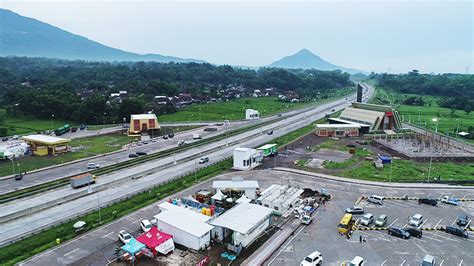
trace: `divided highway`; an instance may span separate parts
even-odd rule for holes
[[[295,111],[284,119],[231,137],[198,147],[176,153],[177,164],[173,164],[174,158],[170,156],[126,169],[119,172],[101,176],[97,184],[91,186],[93,193],[87,193],[87,188],[76,190],[69,187],[21,200],[11,202],[0,207],[0,213],[3,218],[9,215],[15,215],[20,212],[18,219],[5,219],[5,222],[0,222],[0,245],[4,245],[42,229],[47,228],[59,223],[63,220],[72,219],[101,206],[118,201],[123,198],[148,189],[206,166],[196,164],[197,158],[205,155],[209,157],[212,163],[231,157],[234,147],[254,147],[265,143],[276,137],[281,136],[289,132],[307,125],[323,117],[327,113],[333,110],[339,110],[349,105],[348,101],[354,100],[355,96],[351,95],[347,101],[343,99],[314,108],[315,107],[302,111]],[[364,99],[365,101],[373,95],[373,89],[369,89]],[[270,129],[275,130],[273,135],[261,134]],[[139,178],[132,179],[132,175]]]

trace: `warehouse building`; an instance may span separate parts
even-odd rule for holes
[[[316,128],[315,133],[317,136],[326,137],[354,137],[359,136],[359,131],[361,127],[359,125],[350,123],[352,124],[316,124]]]
[[[69,145],[70,139],[60,138],[61,137],[56,137],[45,135],[35,134],[37,135],[33,135],[23,136],[22,139],[29,145],[31,150],[33,154],[38,156],[53,155],[65,153],[71,150]]]
[[[212,238],[222,241],[231,234],[230,245],[243,248],[247,247],[253,243],[270,225],[270,218],[272,213],[271,209],[256,204],[248,203],[241,203],[209,222],[215,227],[212,232]]]
[[[233,169],[240,170],[250,170],[260,165],[263,159],[263,153],[255,149],[238,147],[234,149],[233,156]]]
[[[210,245],[211,235],[211,231],[214,227],[207,223],[211,218],[211,217],[190,209],[175,205],[167,202],[164,202],[159,205],[161,212],[155,216],[157,228],[161,231],[173,236],[174,243],[178,244],[197,251],[204,249]]]
[[[157,118],[155,114],[135,114],[131,116],[129,130],[129,135],[138,135],[144,133],[156,133],[156,131],[159,131],[160,127]]]
[[[256,203],[265,207],[272,209],[275,214],[280,215],[282,214],[295,205],[295,203],[303,192],[304,190],[299,188],[286,186],[282,185],[277,185],[275,184],[261,192],[260,197],[256,199]]]
[[[260,114],[259,111],[252,109],[246,109],[245,112],[245,119],[248,120],[252,120],[260,118]]]

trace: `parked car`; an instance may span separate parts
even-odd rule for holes
[[[135,158],[139,157],[139,154],[138,156],[135,152],[134,154],[129,154],[128,157],[131,158]]]
[[[357,256],[353,258],[350,263],[349,266],[360,266],[364,265],[364,261],[365,262],[363,257]]]
[[[409,224],[409,225],[417,227],[421,225],[423,221],[423,216],[420,214],[415,214],[414,216],[410,217]]]
[[[377,218],[375,222],[375,226],[381,227],[385,226],[385,225],[387,222],[387,216],[383,214],[381,215]]]
[[[412,227],[410,228],[405,228],[405,229],[410,235],[414,237],[421,238],[423,234],[421,229],[416,228]]]
[[[90,162],[87,164],[87,168],[90,169],[96,169],[100,168],[100,165],[98,163]]]
[[[132,237],[129,233],[124,230],[121,230],[118,235],[118,238],[122,243],[127,244],[132,238]]]
[[[162,138],[166,140],[167,138],[168,140],[168,135],[163,135],[163,137]]]
[[[145,219],[146,220],[142,220],[140,226],[143,232],[145,232],[145,233],[149,231],[152,227],[152,225],[150,221]]]
[[[142,151],[138,151],[135,153],[139,156],[143,156],[147,155],[147,153]]]
[[[431,255],[425,255],[425,256],[422,261],[421,264],[421,266],[434,266],[435,264],[435,258]]]
[[[363,214],[364,212],[363,208],[359,206],[353,206],[351,207],[346,209],[346,213],[357,214]]]
[[[370,195],[367,199],[367,201],[375,204],[383,205],[383,203],[384,197],[382,196],[374,195]]]
[[[457,218],[456,223],[457,225],[462,226],[467,226],[468,222],[469,222],[469,218],[467,214],[462,214]]]
[[[71,130],[71,132],[75,132],[79,129],[76,127],[72,127]]]
[[[14,140],[18,140],[19,138],[19,136],[17,135],[15,135],[11,138]]]
[[[84,130],[86,127],[86,125],[85,124],[81,124],[79,128],[80,130]]]
[[[184,140],[180,140],[178,143],[179,146],[182,146],[188,144],[188,142]]]
[[[267,135],[272,135],[273,134],[273,130],[271,130],[267,132]]]
[[[2,141],[8,141],[8,137],[4,137],[3,136]]]
[[[410,234],[404,229],[400,228],[391,227],[389,228],[388,229],[388,234],[390,235],[399,237],[404,239],[408,239],[410,238]]]
[[[447,204],[454,205],[456,206],[460,204],[459,199],[448,197],[450,196],[444,196],[441,200],[441,202]]]
[[[421,204],[421,203],[433,206],[436,206],[437,205],[437,201],[436,199],[428,198],[419,198],[418,202]]]
[[[373,214],[369,213],[365,214],[361,219],[360,224],[367,226],[369,226],[374,221],[374,217]]]
[[[174,137],[174,133],[172,133],[168,134],[169,139],[170,138],[173,138]]]
[[[209,162],[209,158],[207,157],[202,157],[201,159],[200,157],[199,164],[203,164]]]
[[[14,179],[17,181],[19,181],[23,179],[24,175],[23,173],[18,173],[20,174],[15,174]]]
[[[445,231],[448,233],[461,237],[468,238],[469,236],[465,229],[455,226],[447,225]]]
[[[314,252],[310,254],[302,261],[301,260],[300,266],[312,266],[321,265],[323,260],[322,254],[318,251],[314,251]]]
[[[142,143],[144,144],[148,144],[150,142],[147,140],[143,140]]]

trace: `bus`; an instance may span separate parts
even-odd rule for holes
[[[347,234],[348,232],[351,228],[353,223],[352,218],[352,214],[348,213],[344,215],[339,225],[338,224],[338,229],[339,233],[343,234]]]

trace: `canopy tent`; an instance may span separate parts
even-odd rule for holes
[[[460,132],[457,134],[463,137],[467,136],[470,134],[466,132]]]
[[[247,198],[245,194],[241,194],[243,195],[238,199],[237,198],[236,203],[250,203],[251,200],[248,198]]]
[[[173,242],[172,235],[159,231],[155,225],[149,231],[137,237],[137,240],[145,245],[152,250],[154,255],[158,252],[164,255],[166,255],[173,251],[175,247]]]
[[[128,253],[133,256],[135,256],[135,254],[144,248],[145,248],[145,245],[142,243],[138,242],[135,238],[131,238],[131,239],[128,243],[121,247],[122,250]]]
[[[220,191],[222,190],[217,190],[216,194],[211,197],[211,199],[219,201],[221,201],[227,197]]]

